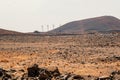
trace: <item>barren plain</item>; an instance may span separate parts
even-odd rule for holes
[[[44,67],[57,66],[59,69],[61,73],[72,73],[77,74],[83,76],[93,76],[97,77],[102,76],[109,76],[111,72],[120,70],[120,35],[119,33],[113,34],[103,34],[97,33],[99,34],[94,34],[74,35],[65,35],[53,36],[49,36],[29,35],[18,35],[20,36],[14,35],[0,35],[0,67],[6,70],[13,69],[17,70],[18,71],[22,69],[24,69],[26,72],[28,67],[36,63],[37,65],[38,63],[39,67]],[[14,74],[16,74],[17,75],[22,75],[18,72]]]

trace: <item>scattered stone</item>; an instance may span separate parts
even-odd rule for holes
[[[28,80],[28,74],[26,73],[24,73],[21,78],[21,80]]]
[[[68,74],[61,74],[61,75],[56,77],[55,80],[66,80],[71,76],[70,73]]]
[[[14,73],[17,71],[13,69],[10,69],[9,72]]]
[[[120,60],[120,56],[114,56],[112,57],[118,60]]]
[[[57,67],[51,66],[53,67],[48,67],[47,69],[48,73],[49,71],[52,76],[52,77],[56,77],[61,75],[60,74],[58,67]]]
[[[5,75],[2,77],[2,80],[11,80],[12,79],[11,75],[7,74],[3,74]]]
[[[21,71],[23,73],[24,73],[24,74],[20,76],[20,75],[18,76],[13,73],[16,73],[17,71],[13,69],[8,70],[10,71],[2,70],[4,69],[0,68],[0,80],[120,80],[120,71],[114,71],[109,75],[111,76],[102,76],[97,78],[93,77],[90,75],[89,75],[85,77],[85,76],[83,77],[79,75],[69,73],[63,74],[60,73],[58,67],[53,67],[43,68],[39,68],[37,64],[35,64],[32,66],[27,68],[27,73],[25,73],[25,71],[22,69],[18,71]]]
[[[22,69],[18,70],[21,72],[26,72]]]
[[[120,80],[120,75],[116,74],[113,76],[113,80]]]
[[[79,75],[72,74],[68,73],[69,74],[63,74],[55,78],[57,79],[54,80],[86,80],[84,78]]]
[[[116,79],[120,80],[120,71],[114,71],[111,73],[111,77],[112,76],[114,80],[118,80]]]
[[[114,80],[109,76],[102,76],[96,79],[97,80]]]
[[[68,80],[86,80],[84,78],[79,75],[70,75],[72,76],[67,79]]]

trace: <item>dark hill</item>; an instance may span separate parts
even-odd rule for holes
[[[92,32],[107,31],[116,30],[120,30],[120,20],[119,19],[112,16],[101,16],[103,17],[99,17],[87,19],[76,21],[71,22],[64,25],[60,27],[48,32],[49,33],[60,33],[75,34],[80,34],[86,32]]]

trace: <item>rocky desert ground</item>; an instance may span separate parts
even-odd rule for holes
[[[57,78],[52,79],[53,80],[120,80],[120,35],[119,33],[113,34],[105,34],[98,33],[94,34],[90,34],[74,35],[67,35],[51,36],[27,35],[0,35],[0,75],[4,70],[8,72],[12,72],[9,74],[11,74],[18,77],[23,75],[28,72],[29,74],[29,68],[33,65],[37,68],[47,69],[51,68],[56,67],[58,68],[61,75],[64,75],[62,79],[55,79]],[[68,74],[74,74],[79,75],[84,78],[79,79],[77,75],[77,79],[69,79],[65,78],[66,74],[68,78]],[[51,80],[51,79],[38,79],[41,80]],[[109,78],[112,74],[113,78]],[[8,79],[0,79],[3,80],[10,80]],[[17,80],[23,80],[18,78],[17,78]],[[31,80],[29,79],[22,79],[25,80]],[[30,79],[33,80],[38,80],[36,79]]]

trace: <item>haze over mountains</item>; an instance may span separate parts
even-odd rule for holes
[[[76,21],[74,21],[66,24],[53,30],[46,32],[49,33],[56,33],[60,34],[58,33],[69,34],[79,34],[87,32],[94,32],[109,31],[119,31],[120,29],[120,21],[119,19],[112,16],[102,16],[100,17],[92,18]],[[13,31],[2,29],[0,29],[0,34],[20,34],[20,32]],[[35,33],[38,34],[39,33],[40,35],[40,32]],[[34,33],[36,32],[32,32]]]
[[[77,34],[87,32],[92,32],[107,31],[116,30],[120,30],[120,20],[112,16],[101,16],[103,17],[99,17],[87,19],[83,20],[75,21],[68,23],[60,27],[55,29],[56,30],[48,31],[51,33],[64,33],[73,34]]]

